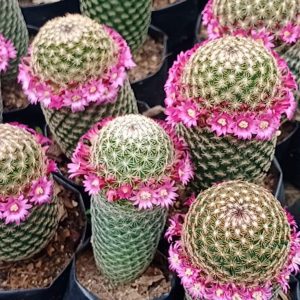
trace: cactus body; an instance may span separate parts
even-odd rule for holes
[[[227,136],[220,138],[213,133],[201,128],[188,128],[181,125],[178,129],[179,134],[184,137],[189,146],[191,155],[195,166],[195,177],[191,184],[192,190],[199,191],[208,188],[214,183],[222,182],[226,180],[243,179],[251,182],[262,183],[263,179],[269,170],[274,154],[276,143],[276,136],[270,141],[246,140],[240,140],[231,136]]]
[[[129,282],[135,279],[145,271],[150,264],[154,256],[165,224],[167,213],[166,209],[159,207],[151,210],[139,211],[131,203],[109,203],[105,197],[99,195],[92,198],[91,206],[92,226],[92,230],[93,234],[92,241],[96,263],[102,273],[114,283],[120,283]]]
[[[196,176],[192,185],[196,192],[208,187],[215,182],[231,179],[243,179],[254,182],[259,182],[265,176],[273,158],[276,140],[276,136],[282,112],[292,118],[295,102],[291,93],[286,94],[294,83],[292,79],[287,83],[276,58],[266,47],[250,38],[228,36],[200,44],[178,57],[178,60],[171,69],[168,81],[165,87],[167,95],[166,101],[168,120],[176,126],[180,135],[184,137],[191,149],[191,153],[196,164]],[[289,109],[283,108],[283,103],[288,104]]]
[[[285,285],[293,272],[298,272],[299,241],[297,237],[295,221],[291,215],[282,208],[280,204],[271,193],[262,187],[251,183],[236,180],[224,182],[214,186],[200,193],[190,207],[184,218],[184,222],[170,227],[167,232],[171,237],[180,236],[180,240],[171,245],[169,252],[170,268],[177,272],[186,291],[187,299],[200,300],[200,299],[215,300],[225,296],[229,299],[274,299],[281,288],[285,289]]]
[[[0,209],[1,213],[0,218],[0,236],[1,240],[0,251],[0,261],[16,261],[30,257],[43,249],[54,235],[58,225],[58,201],[53,195],[52,185],[53,183],[52,179],[48,172],[49,162],[45,155],[44,145],[39,144],[40,138],[23,128],[6,124],[0,125],[0,139],[1,143],[0,150]],[[18,218],[14,217],[18,214]]]
[[[127,283],[137,278],[149,265],[156,251],[167,216],[167,209],[178,196],[176,192],[179,186],[186,184],[190,178],[189,168],[190,162],[185,145],[166,124],[158,122],[140,115],[125,115],[112,120],[108,119],[98,123],[82,137],[72,157],[72,164],[69,165],[71,177],[83,176],[85,189],[92,195],[91,213],[92,221],[92,242],[96,263],[102,273],[114,283]]]
[[[137,50],[142,45],[146,38],[151,17],[151,0],[142,0],[138,1],[132,0],[115,0],[111,1],[99,0],[80,0],[82,13],[99,22],[107,25],[113,28],[121,34],[125,39],[132,50],[133,51]]]
[[[19,6],[18,0],[11,0],[9,1],[5,0],[1,0],[0,3],[1,10],[0,11],[0,34],[3,34],[5,38],[6,38],[12,42],[17,51],[17,58],[11,61],[8,69],[2,77],[2,79],[6,81],[16,79],[18,70],[18,65],[22,56],[26,55],[27,51],[28,43],[28,33],[24,19]]]
[[[90,105],[85,111],[73,113],[67,108],[63,108],[59,110],[49,109],[42,107],[47,123],[57,142],[65,154],[70,158],[81,136],[85,133],[98,121],[106,117],[113,116],[118,116],[138,112],[136,101],[131,87],[128,80],[126,80],[125,85],[120,90],[116,102],[102,105]]]

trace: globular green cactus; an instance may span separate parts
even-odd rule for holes
[[[170,248],[170,265],[178,274],[188,294],[188,299],[206,299],[210,300],[219,299],[225,295],[229,299],[271,299],[281,287],[285,287],[292,272],[298,269],[299,243],[294,225],[294,220],[284,210],[272,194],[262,187],[242,181],[228,181],[210,188],[199,194],[186,215],[181,229],[181,238],[179,242]]]
[[[197,45],[191,50],[180,56],[171,70],[166,87],[167,96],[166,100],[168,119],[174,125],[178,124],[177,128],[180,135],[184,137],[190,147],[192,156],[196,166],[195,179],[192,184],[194,190],[198,191],[210,187],[213,183],[231,179],[243,179],[255,182],[260,182],[269,169],[274,153],[276,141],[276,135],[282,112],[292,116],[294,105],[294,101],[291,95],[284,92],[285,87],[289,85],[282,74],[277,61],[270,51],[261,44],[249,38],[228,36]],[[294,84],[292,78],[290,83]],[[287,104],[284,108],[283,102]]]
[[[11,61],[8,69],[5,73],[1,75],[3,81],[8,81],[16,79],[18,70],[18,65],[22,56],[26,55],[28,46],[28,33],[24,19],[21,10],[19,6],[18,0],[9,0],[11,1],[4,0],[0,0],[0,8],[1,6],[0,15],[0,32],[6,39],[10,40],[17,51],[17,58]]]
[[[142,0],[138,1],[134,0],[112,0],[108,1],[104,0],[80,0],[82,14],[83,13],[91,18],[109,26],[117,30],[126,40],[132,51],[134,51],[141,47],[146,38],[151,18],[151,0]]]
[[[40,144],[39,137],[35,136],[24,128],[15,125],[1,124],[0,127],[0,225],[0,261],[16,261],[29,258],[43,249],[54,235],[58,225],[58,201],[53,195],[53,182],[49,173],[50,169],[50,163],[45,156],[44,145]]]
[[[33,41],[30,57],[26,58],[20,68],[19,78],[27,95],[32,103],[40,101],[48,124],[56,140],[66,155],[70,157],[80,137],[95,123],[104,117],[122,115],[128,113],[137,113],[137,107],[134,95],[127,78],[126,69],[133,66],[129,49],[123,39],[114,31],[86,17],[78,15],[69,15],[48,21],[41,29]]]
[[[96,263],[102,273],[114,283],[127,283],[141,275],[149,265],[154,255],[164,227],[167,215],[167,208],[171,205],[177,196],[176,189],[190,179],[190,162],[186,150],[186,146],[165,126],[141,115],[126,115],[97,124],[82,138],[75,151],[69,168],[72,176],[82,175],[84,179],[84,185],[87,191],[92,194],[91,209],[92,231],[92,242]]]

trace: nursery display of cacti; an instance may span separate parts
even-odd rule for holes
[[[286,300],[299,300],[300,234],[298,230],[300,191],[290,185],[297,183],[296,167],[299,135],[297,103],[300,81],[300,0],[208,0],[156,1],[164,8],[156,11],[165,28],[173,28],[172,22],[189,18],[181,27],[167,38],[161,27],[154,30],[164,35],[163,45],[148,42],[147,36],[151,20],[153,0],[64,0],[38,4],[30,0],[0,0],[0,282],[0,298],[23,299],[92,299],[111,300],[132,299],[205,300]],[[200,26],[208,32],[208,39],[192,46],[192,37],[184,24],[192,25],[191,7],[200,7],[193,15],[199,17],[195,32]],[[152,107],[151,103],[159,103],[153,96],[165,84],[165,106]],[[132,52],[138,66],[134,71],[143,79],[134,81],[135,96],[127,72],[135,67]],[[286,119],[292,120],[290,128],[281,126]],[[16,79],[22,88],[22,92],[14,89]],[[1,84],[5,96],[4,107],[1,98]],[[31,24],[44,24],[38,29]],[[157,62],[160,68],[153,74]],[[24,100],[28,106],[19,105]],[[165,60],[159,64],[162,55]]]
[[[0,232],[0,262],[16,261],[29,258],[44,248],[53,236],[56,230],[58,223],[58,204],[56,199],[53,195],[53,181],[50,174],[55,168],[55,163],[47,158],[45,152],[48,145],[48,140],[30,129],[20,125],[0,124]]]
[[[296,88],[296,84],[284,60],[268,48],[252,39],[239,36],[228,36],[199,44],[192,49],[178,56],[177,60],[169,71],[169,78],[165,87],[167,97],[165,102],[167,107],[166,111],[168,121],[174,125],[189,145],[196,169],[193,187],[196,192],[209,187],[214,183],[232,179],[243,179],[260,183],[269,169],[274,153],[277,133],[280,123],[280,119],[283,114],[290,118],[292,117],[296,106],[292,92]]]
[[[287,291],[290,275],[299,272],[300,243],[299,236],[293,217],[283,209],[273,195],[263,188],[254,184],[240,181],[229,181],[214,186],[202,192],[191,205],[184,218],[184,222],[178,222],[179,218],[174,218],[166,234],[173,242],[169,251],[169,260],[171,269],[177,273],[186,291],[187,299],[199,300],[204,299],[267,299],[276,299],[279,290]]]
[[[31,103],[41,103],[48,125],[56,140],[66,155],[70,157],[80,137],[95,123],[105,117],[137,112],[137,107],[134,95],[127,78],[126,70],[134,66],[129,49],[123,39],[117,32],[86,17],[78,15],[68,15],[64,17],[56,18],[48,22],[42,27],[32,43],[29,56],[24,58],[20,67],[19,79],[22,84],[24,91]]]
[[[147,36],[151,18],[151,8],[152,0],[142,0],[138,1],[134,0],[115,0],[111,1],[101,0],[80,0],[81,9],[82,13],[99,22],[107,25],[113,28],[120,33],[127,42],[131,49],[134,51],[141,47]]]
[[[178,188],[188,182],[192,175],[192,166],[183,140],[178,138],[166,124],[152,120],[140,115],[127,115],[103,121],[97,124],[85,135],[81,139],[73,155],[72,162],[69,166],[71,176],[80,176],[84,178],[85,189],[92,195],[91,204],[92,242],[96,263],[103,274],[115,283],[124,283],[132,281],[144,272],[152,260],[165,224],[168,209],[177,197]]]
[[[300,37],[300,6],[298,0],[276,0],[272,1],[266,0],[259,0],[255,1],[251,0],[238,1],[232,0],[209,0],[203,12],[203,24],[207,26],[209,38],[219,37],[225,34],[232,34],[255,35],[257,39],[261,39],[267,41],[271,44],[273,43],[277,46],[284,44],[291,44],[296,42]]]

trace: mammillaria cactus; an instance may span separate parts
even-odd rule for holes
[[[174,125],[179,124],[178,131],[185,139],[189,145],[196,169],[193,188],[197,190],[210,187],[213,183],[231,179],[242,179],[258,182],[264,177],[270,166],[274,153],[277,132],[282,114],[292,118],[296,104],[291,89],[296,88],[296,84],[285,62],[274,52],[252,39],[239,36],[228,36],[214,40],[207,41],[180,55],[170,71],[168,80],[165,87],[167,96],[166,101],[168,121]]]
[[[237,32],[249,35],[252,33],[256,34],[259,38],[267,40],[271,43],[273,39],[277,46],[284,44],[291,44],[296,42],[300,37],[300,6],[298,0],[276,0],[272,1],[266,0],[245,0],[241,1],[229,0],[210,0],[203,12],[203,23],[208,27],[208,33],[210,38],[219,37],[225,34],[233,34]]]
[[[2,40],[3,37],[17,50],[16,55],[9,57],[13,60],[9,64],[8,70],[1,76],[3,81],[12,80],[17,77],[18,67],[19,62],[21,57],[27,53],[28,41],[28,33],[24,19],[21,10],[19,6],[18,0],[0,0],[0,34],[1,36],[0,43],[2,47]],[[5,51],[1,46],[0,51],[0,56],[4,54]],[[3,63],[0,57],[0,66]]]
[[[43,249],[53,236],[57,228],[58,222],[58,205],[57,200],[53,195],[53,181],[49,173],[55,169],[55,164],[46,157],[45,152],[48,146],[48,140],[24,126],[12,124],[0,124],[0,237],[1,241],[0,246],[0,261],[16,261],[28,258]]]
[[[112,27],[124,37],[131,49],[133,51],[137,50],[143,43],[146,39],[151,18],[151,0],[115,0],[111,1],[103,0],[80,0],[81,8],[82,13],[102,23]]]
[[[226,299],[239,300],[243,299],[266,300],[270,299],[281,289],[286,293],[290,275],[299,271],[300,257],[300,241],[295,222],[291,216],[283,209],[273,195],[263,188],[254,184],[240,181],[229,181],[214,186],[201,193],[192,204],[184,218],[184,222],[177,222],[178,217],[174,218],[166,234],[171,241],[178,235],[181,239],[174,241],[169,250],[169,255],[170,268],[177,272],[187,292],[187,298],[197,300],[202,299],[213,300]]]
[[[24,58],[20,69],[19,78],[27,95],[32,103],[41,102],[46,119],[52,133],[66,155],[70,157],[80,137],[94,124],[102,118],[109,116],[114,116],[137,112],[137,105],[125,71],[134,66],[128,46],[118,33],[86,17],[78,15],[68,15],[64,17],[59,17],[47,22],[40,30],[32,44],[30,56]]]
[[[125,283],[135,279],[149,266],[155,253],[158,243],[166,221],[167,209],[173,202],[177,196],[176,192],[179,186],[187,183],[192,175],[191,165],[184,141],[176,136],[165,123],[160,123],[140,115],[127,115],[98,123],[85,135],[81,139],[73,155],[72,162],[69,166],[71,177],[80,176],[84,178],[84,185],[86,189],[92,196],[91,208],[92,224],[92,242],[96,263],[102,273],[115,283]]]

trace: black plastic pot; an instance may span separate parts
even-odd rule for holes
[[[290,145],[294,135],[297,131],[299,127],[299,123],[295,121],[294,122],[290,121],[286,121],[294,125],[294,129],[290,132],[288,136],[285,137],[282,141],[277,144],[276,149],[275,155],[278,161],[283,168],[284,171],[286,163],[286,162],[288,158],[289,154]]]
[[[164,87],[168,74],[167,50],[167,46],[168,36],[163,32],[159,29],[153,26],[150,26],[148,34],[154,39],[157,40],[162,40],[164,48],[163,53],[163,58],[160,66],[157,72],[145,78],[138,81],[133,82],[132,86],[137,100],[148,103],[147,104],[151,107],[158,105],[163,105],[165,97]]]
[[[74,257],[72,265],[69,280],[68,288],[64,296],[64,300],[101,300],[95,295],[89,291],[79,283],[76,277],[76,256]],[[172,287],[170,293],[161,296],[152,300],[184,300],[184,291],[180,283],[180,280],[175,276],[172,280]],[[84,247],[78,252],[78,256],[82,250],[83,251],[90,247],[90,243],[86,242]]]
[[[207,0],[179,0],[177,2],[159,10],[154,10],[152,13],[152,19],[151,23],[159,28],[165,32],[169,37],[168,49],[172,54],[176,56],[179,51],[187,50],[193,46],[195,25],[197,18],[200,13],[200,11],[204,6]]]
[[[71,259],[69,264],[66,267],[56,278],[50,286],[46,288],[38,288],[22,290],[6,291],[0,291],[0,300],[43,300],[41,299],[50,300],[59,300],[63,299],[63,298],[69,278],[73,260]],[[54,175],[54,179],[60,184],[77,195],[77,199],[82,212],[86,211],[85,210],[83,202],[82,197],[78,190],[71,186],[60,178]],[[79,243],[77,249],[80,249],[84,240],[86,231],[86,223],[85,227]]]
[[[3,121],[4,123],[11,122],[17,122],[28,125],[29,127],[34,128],[39,127],[43,130],[45,123],[45,119],[41,110],[40,105],[33,105],[29,104],[26,108],[12,110],[3,113]],[[40,30],[36,27],[31,25],[27,25],[27,30],[28,28],[29,35],[34,35]]]
[[[28,6],[21,7],[22,12],[26,23],[32,25],[39,27],[43,25],[49,20],[56,17],[65,15],[67,13],[74,13],[79,12],[79,1],[71,0],[58,0],[57,2],[51,3],[43,4]]]

